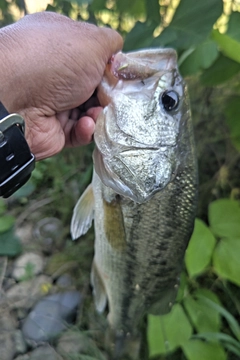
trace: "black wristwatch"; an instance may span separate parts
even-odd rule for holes
[[[35,157],[31,152],[24,136],[25,124],[24,120],[19,114],[9,114],[2,104],[0,102],[0,196],[6,198],[11,195],[23,185],[25,184],[30,177],[35,165]]]

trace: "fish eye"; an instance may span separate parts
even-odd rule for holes
[[[178,94],[174,91],[173,90],[169,90],[164,92],[161,97],[162,104],[165,110],[168,112],[173,110],[176,109],[179,103],[179,98]]]

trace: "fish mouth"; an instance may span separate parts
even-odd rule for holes
[[[103,155],[96,147],[93,154],[93,158],[96,172],[105,186],[109,187],[118,194],[128,198],[138,203],[142,203],[147,201],[152,198],[155,193],[162,190],[172,181],[176,174],[178,165],[174,159],[176,159],[176,155],[173,147],[169,148],[170,147],[159,148],[152,147],[148,148],[142,148],[124,149],[124,150],[109,156]]]

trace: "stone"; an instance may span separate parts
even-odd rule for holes
[[[32,352],[30,354],[29,360],[62,360],[62,357],[49,345],[44,345],[46,346],[41,346],[37,348]]]
[[[91,356],[99,360],[107,360],[97,347],[93,340],[83,333],[79,331],[68,330],[67,332],[63,333],[59,339],[56,350],[65,360],[71,359],[80,358],[80,354]]]
[[[33,309],[29,314],[26,319],[22,327],[23,334],[26,340],[30,344],[36,344],[44,342],[49,340],[56,336],[67,328],[67,323],[72,323],[76,316],[77,309],[79,305],[81,300],[81,296],[79,292],[75,291],[68,291],[68,292],[51,295],[46,297],[37,303]]]
[[[16,360],[29,360],[30,358],[31,357],[27,354],[23,354],[25,355],[20,355],[13,359]]]
[[[1,360],[11,360],[14,358],[15,352],[15,346],[12,332],[11,332],[5,331],[7,332],[0,332],[0,352]]]
[[[70,287],[73,283],[72,277],[68,274],[64,274],[60,276],[57,280],[56,285],[62,288],[66,288]]]
[[[17,259],[14,264],[14,267],[12,275],[15,279],[19,281],[21,280],[30,279],[43,272],[44,264],[43,258],[39,255],[35,253],[30,252],[24,254],[17,258]]]
[[[13,334],[15,345],[15,352],[18,356],[18,354],[22,354],[26,353],[27,349],[27,345],[25,341],[21,330],[17,329]]]
[[[11,309],[17,309],[21,308],[25,309],[29,309],[40,299],[47,294],[43,291],[46,287],[50,288],[52,280],[49,276],[41,275],[31,280],[24,281],[17,284],[8,289],[5,294],[9,305]]]

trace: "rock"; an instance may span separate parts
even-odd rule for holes
[[[17,326],[17,322],[15,318],[10,312],[10,311],[9,307],[5,304],[1,304],[0,307],[0,332],[9,332],[14,331]],[[0,354],[1,356],[1,352]]]
[[[47,287],[51,287],[51,278],[45,275],[41,275],[33,279],[18,283],[7,290],[5,294],[11,309],[19,309],[17,308],[30,309],[41,297],[45,296],[44,289]]]
[[[16,358],[13,359],[15,360],[29,360],[30,358],[31,357],[27,354],[23,355],[21,355],[16,357]]]
[[[68,274],[64,274],[62,275],[61,275],[58,279],[56,283],[56,285],[63,288],[67,288],[71,286],[73,284],[72,277]]]
[[[44,266],[44,262],[42,257],[40,255],[31,252],[27,253],[26,253],[19,257],[17,259],[15,262],[12,276],[17,280],[21,280],[30,279],[39,274],[43,271]]]
[[[30,354],[29,360],[62,360],[62,358],[51,346],[47,345],[43,346],[41,346],[37,348],[31,353]]]
[[[27,350],[27,345],[25,341],[21,330],[17,329],[14,333],[13,336],[14,334],[15,349],[15,353],[18,354],[24,354]]]
[[[54,337],[60,333],[67,328],[67,323],[71,323],[75,318],[77,309],[81,300],[81,296],[79,292],[75,291],[68,291],[68,292],[51,295],[46,297],[36,304],[36,305],[27,317],[24,323],[22,328],[23,334],[27,342],[31,345],[41,343],[50,339]]]
[[[79,331],[73,331],[69,330],[62,335],[59,339],[56,349],[59,354],[65,359],[75,359],[80,358],[80,354],[91,356],[99,360],[106,360],[103,355],[97,347],[94,342],[83,333]]]
[[[21,355],[16,357],[16,358],[13,359],[15,360],[29,360],[30,358],[31,357],[27,354],[23,355]]]
[[[57,247],[63,243],[64,236],[63,226],[62,222],[58,219],[53,217],[49,217],[39,220],[35,226],[33,233],[38,243],[42,244],[42,249],[45,254],[51,254],[54,247],[58,246]]]
[[[11,332],[5,331],[7,332],[0,332],[0,355],[1,360],[11,360],[14,358],[15,352],[15,346],[12,332]]]

